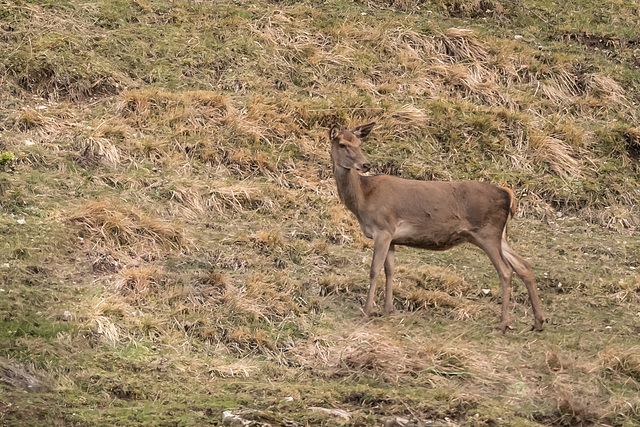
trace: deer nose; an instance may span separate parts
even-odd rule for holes
[[[371,168],[371,164],[367,162],[362,165],[362,169],[366,172],[368,172]]]

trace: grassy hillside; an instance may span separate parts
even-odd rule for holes
[[[640,425],[640,236],[640,120],[640,3],[636,0],[511,1],[405,0],[268,2],[131,0],[100,1],[2,0],[0,12],[0,425],[201,425],[222,423],[225,410],[256,425],[476,425]],[[394,315],[364,319],[361,312],[372,249],[352,215],[339,203],[332,176],[326,132],[331,125],[354,126],[373,120],[378,123],[364,147],[375,172],[420,179],[481,179],[513,188],[520,208],[510,227],[512,246],[532,262],[549,324],[543,333],[529,332],[532,318],[524,287],[516,281],[513,330],[499,333],[500,292],[496,273],[480,249],[465,246],[441,253],[398,249]]]

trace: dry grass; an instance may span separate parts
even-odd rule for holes
[[[384,117],[382,122],[380,123],[380,127],[392,130],[391,138],[405,139],[409,137],[419,136],[423,134],[429,123],[427,114],[422,110],[410,104],[402,105],[397,111],[392,111]]]
[[[220,119],[227,108],[227,103],[224,96],[212,91],[189,91],[177,93],[153,89],[145,90],[130,90],[123,92],[120,96],[121,100],[116,108],[117,112],[139,124],[151,117],[159,115],[170,122],[175,121],[191,120],[191,125],[203,124],[199,119],[204,119],[204,115],[208,113],[210,118],[216,118]]]
[[[255,365],[244,363],[242,361],[238,361],[233,363],[227,364],[221,364],[211,367],[210,370],[214,375],[224,378],[243,378],[249,377],[256,372],[260,367]]]
[[[98,244],[102,244],[108,247],[124,248],[141,246],[153,250],[166,249],[185,250],[190,247],[182,229],[173,223],[160,220],[132,206],[113,200],[98,200],[86,203],[67,219],[72,222],[80,225],[84,233],[84,237]]]
[[[589,91],[595,96],[599,97],[605,100],[607,105],[613,106],[613,108],[625,111],[631,110],[625,95],[625,91],[619,83],[609,76],[593,75],[588,80],[587,86]]]
[[[488,55],[486,48],[477,39],[474,31],[469,29],[461,28],[450,28],[439,38],[437,46],[437,51],[446,57],[453,63],[465,63],[476,64],[486,62]]]
[[[127,309],[127,305],[116,299],[108,297],[102,297],[93,301],[93,305],[91,308],[91,312],[87,317],[86,323],[89,331],[89,341],[105,343],[112,346],[118,344],[121,338],[121,330],[112,319],[112,315],[121,316],[128,313]]]
[[[556,138],[547,136],[543,137],[532,135],[529,142],[535,160],[547,163],[555,173],[564,178],[572,178],[579,177],[580,171],[580,164],[575,155],[572,155],[572,150],[570,146],[564,142]]]
[[[170,189],[165,189],[163,195],[169,205],[171,213],[176,217],[195,222],[199,222],[211,215],[226,216],[234,212],[243,212],[247,209],[268,205],[270,200],[265,193],[265,187],[255,183],[248,183],[244,182],[230,183],[218,180],[193,183],[185,179],[176,179]]]
[[[0,82],[7,90],[0,91],[0,149],[14,159],[0,170],[0,228],[4,237],[0,253],[0,376],[0,421],[29,420],[36,424],[119,424],[162,424],[178,418],[188,424],[215,424],[224,410],[256,406],[256,421],[276,425],[335,422],[308,412],[309,407],[346,408],[354,425],[377,425],[390,417],[474,425],[634,425],[639,415],[637,325],[637,237],[630,233],[640,225],[637,163],[640,137],[637,115],[638,89],[626,39],[621,35],[608,53],[561,43],[557,25],[541,25],[539,15],[548,21],[587,16],[581,9],[569,16],[557,6],[476,1],[380,1],[316,4],[303,2],[243,3],[158,1],[26,4],[9,0],[0,14]],[[530,310],[524,289],[515,282],[514,330],[502,336],[494,328],[500,303],[496,273],[482,253],[463,248],[443,253],[413,252],[398,262],[394,315],[363,320],[360,310],[366,289],[371,247],[354,217],[339,203],[331,173],[326,134],[329,126],[354,126],[372,120],[378,125],[364,146],[376,171],[423,179],[483,179],[512,187],[520,200],[519,221],[512,222],[513,240],[532,263],[550,322],[545,333],[528,334]],[[34,378],[45,385],[36,393],[22,393]]]
[[[116,167],[120,162],[120,156],[118,150],[115,145],[105,138],[99,138],[89,137],[82,140],[80,149],[81,153],[80,155],[88,164],[101,162],[110,167]]]
[[[397,329],[389,325],[377,325],[373,322],[365,323],[361,322],[351,330],[311,337],[306,343],[301,342],[293,350],[297,362],[314,374],[329,378],[338,378],[342,381],[361,379],[382,381],[398,385],[404,383],[428,384],[436,388],[456,380],[463,382],[473,378],[473,382],[498,382],[512,379],[491,371],[493,362],[478,352],[470,349],[470,343],[455,337],[425,337],[420,334],[413,335],[404,328]]]
[[[599,361],[601,365],[602,375],[619,375],[624,377],[633,382],[636,388],[640,388],[640,354],[637,347],[631,347],[624,349],[609,347],[599,354]]]
[[[402,342],[395,339],[393,331],[380,329],[372,325],[362,325],[355,330],[346,332],[338,336],[322,337],[316,337],[304,347],[295,350],[296,356],[300,363],[314,372],[328,377],[342,377],[357,378],[361,376],[365,376],[391,382],[397,383],[430,367],[437,369],[431,364],[439,357],[419,349],[418,343]]]
[[[121,273],[122,279],[116,283],[115,290],[117,294],[122,295],[124,300],[130,304],[140,305],[144,306],[149,299],[158,296],[165,286],[166,279],[164,274],[155,267],[148,266],[136,267],[124,269]]]

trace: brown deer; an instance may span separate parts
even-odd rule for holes
[[[502,290],[502,307],[500,329],[504,333],[509,326],[509,311],[512,275],[514,270],[525,284],[532,303],[535,330],[543,330],[545,319],[541,302],[538,296],[531,265],[511,248],[507,241],[507,221],[515,214],[516,204],[513,192],[509,189],[478,181],[457,181],[447,182],[411,180],[388,175],[364,176],[359,172],[366,172],[372,167],[360,149],[361,140],[369,134],[375,123],[370,123],[351,130],[340,130],[334,127],[329,132],[334,175],[340,200],[356,217],[365,236],[374,240],[374,251],[370,271],[368,296],[364,307],[364,315],[372,314],[377,279],[383,264],[386,277],[385,303],[383,313],[388,314],[394,310],[392,284],[393,279],[395,246],[400,245],[432,250],[446,250],[467,241],[481,248],[490,259],[498,273]]]

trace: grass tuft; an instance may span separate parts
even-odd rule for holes
[[[98,200],[89,202],[80,207],[75,213],[69,216],[70,221],[81,226],[85,237],[97,243],[101,243],[108,247],[120,248],[141,245],[150,249],[162,249],[185,250],[190,246],[181,228],[170,222],[160,220],[138,209],[121,202],[110,200]]]
[[[604,375],[622,375],[636,382],[636,385],[640,383],[640,357],[638,352],[638,348],[634,347],[626,349],[618,349],[609,347],[602,351],[599,355],[602,370]]]

